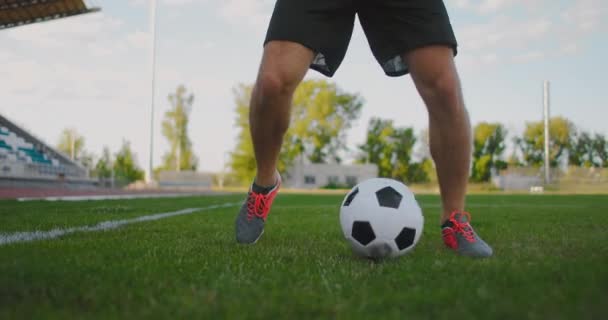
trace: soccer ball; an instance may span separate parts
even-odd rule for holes
[[[340,221],[342,230],[346,239],[351,245],[354,252],[361,256],[375,259],[401,256],[411,251],[419,240],[423,230],[424,219],[420,208],[412,192],[403,184],[395,180],[384,178],[373,178],[362,182],[355,186],[344,198],[340,211]]]

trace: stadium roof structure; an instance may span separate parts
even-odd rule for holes
[[[35,23],[63,18],[78,15],[100,11],[99,7],[88,7],[83,0],[0,0],[0,30]]]

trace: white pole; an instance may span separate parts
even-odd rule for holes
[[[155,80],[156,58],[156,14],[157,0],[151,0],[151,16],[150,20],[151,40],[151,97],[150,130],[149,164],[149,167],[147,181],[149,182],[153,181],[153,172],[154,138],[154,111],[155,107],[154,103],[155,97]]]
[[[549,81],[544,81],[543,107],[544,111],[544,158],[545,180],[546,184],[550,183],[550,147],[550,134],[549,126],[550,116],[549,85]]]
[[[75,147],[74,135],[74,131],[70,130],[69,129],[68,133],[70,145],[70,158],[73,162],[74,161],[75,153],[74,151]]]

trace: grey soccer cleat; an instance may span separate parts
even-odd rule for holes
[[[442,235],[445,245],[459,254],[477,258],[483,258],[492,256],[493,252],[492,248],[479,237],[475,232],[469,222],[471,219],[469,213],[456,211],[452,213],[447,221],[442,226]]]
[[[278,175],[277,183],[271,190],[266,193],[262,193],[254,192],[253,184],[249,191],[246,200],[242,206],[236,219],[236,239],[238,243],[245,244],[254,244],[263,235],[265,222],[275,197],[278,193],[281,183],[281,179]]]

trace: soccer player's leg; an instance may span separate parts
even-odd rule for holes
[[[492,250],[474,231],[470,224],[470,215],[464,211],[466,190],[471,159],[471,129],[468,115],[464,103],[459,79],[453,59],[453,49],[447,46],[436,45],[416,49],[404,55],[404,59],[409,67],[412,78],[427,108],[429,116],[429,132],[431,154],[435,163],[439,182],[443,208],[442,221],[442,230],[444,243],[459,254],[477,257],[487,257],[492,255]]]
[[[459,253],[479,257],[486,257],[492,255],[492,249],[475,234],[469,222],[469,215],[464,212],[466,190],[471,158],[471,131],[469,119],[464,103],[459,79],[454,61],[457,44],[443,0],[423,0],[397,1],[380,0],[373,2],[368,2],[360,8],[360,20],[374,55],[386,74],[390,76],[401,76],[409,72],[428,110],[431,154],[435,163],[440,187],[443,209],[441,220],[445,244]]]
[[[280,176],[276,169],[280,150],[282,145],[284,135],[289,126],[290,106],[294,91],[305,75],[314,56],[313,51],[297,43],[282,41],[270,41],[265,46],[264,51],[256,82],[252,92],[249,117],[251,133],[257,167],[256,177],[249,190],[247,197],[238,214],[236,221],[236,238],[239,243],[250,244],[255,243],[262,235],[266,219],[280,186],[281,180]]]
[[[344,56],[352,33],[355,11],[350,0],[313,0],[303,1],[277,0],[266,36],[262,60],[250,102],[250,127],[257,167],[256,177],[249,190],[247,198],[240,210],[236,220],[236,234],[237,242],[247,244],[255,243],[263,233],[266,220],[281,183],[281,178],[276,168],[284,135],[289,126],[291,102],[295,89],[302,80],[309,68],[316,70],[327,76],[333,76]]]

